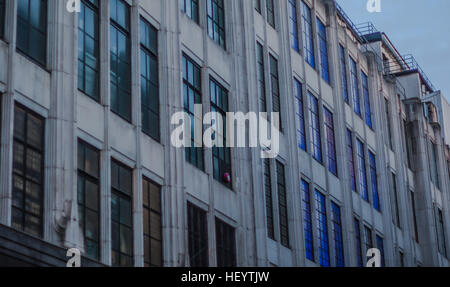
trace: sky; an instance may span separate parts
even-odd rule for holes
[[[369,13],[366,7],[368,0],[336,0],[339,4],[354,23],[357,24],[367,22],[372,22],[379,31],[385,32],[400,54],[404,55],[408,54],[412,54],[425,72],[437,90],[441,90],[450,102],[450,0],[379,0],[381,3],[381,12]]]

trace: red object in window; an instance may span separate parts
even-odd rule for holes
[[[230,183],[231,181],[231,177],[230,173],[226,172],[225,174],[224,172],[223,179],[226,183]]]

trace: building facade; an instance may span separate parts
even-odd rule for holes
[[[86,266],[366,266],[368,248],[380,249],[382,266],[448,266],[450,221],[449,213],[450,171],[449,105],[413,58],[400,55],[387,36],[370,25],[355,25],[333,0],[229,0],[81,0],[80,12],[70,13],[64,0],[0,0],[0,84],[1,106],[0,223],[0,265],[39,266],[65,266],[67,248],[80,248]],[[177,148],[171,144],[171,134],[176,124],[170,120],[176,112],[186,112],[193,121],[197,116],[194,104],[202,106],[203,112],[278,112],[280,116],[280,153],[276,159],[261,159],[261,148],[208,148],[199,147]]]

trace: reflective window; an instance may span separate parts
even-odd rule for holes
[[[336,176],[338,176],[337,169],[336,150],[335,143],[334,124],[333,115],[328,109],[324,107],[324,119],[325,133],[327,145],[328,168],[329,171]]]
[[[314,243],[312,225],[311,199],[310,192],[310,186],[306,181],[302,180],[301,183],[302,200],[303,202],[302,206],[303,212],[303,226],[304,234],[305,250],[305,254],[306,258],[312,261],[315,261],[314,256]]]
[[[260,101],[260,112],[267,112],[266,91],[265,72],[265,68],[264,51],[263,47],[258,41],[257,44],[257,72],[258,90],[258,94]]]
[[[317,30],[319,42],[320,61],[321,71],[321,76],[324,81],[330,84],[329,71],[328,57],[327,38],[326,29],[324,24],[317,18]]]
[[[217,263],[217,267],[236,267],[236,258],[235,235],[235,229],[229,225],[218,219],[216,219],[216,237]]]
[[[302,18],[303,36],[303,45],[305,61],[312,67],[315,68],[315,60],[314,43],[312,29],[312,24],[311,9],[301,0],[301,14]]]
[[[357,63],[350,56],[350,73],[352,89],[353,103],[353,107],[354,111],[357,115],[361,116],[360,97],[359,86],[358,82],[357,69]]]
[[[199,9],[198,0],[180,0],[180,2],[181,10],[190,18],[194,21],[194,22],[199,23]]]
[[[275,240],[274,228],[273,209],[273,204],[272,189],[271,185],[272,183],[271,178],[270,159],[264,159],[264,181],[265,193],[266,211],[267,233],[269,238]]]
[[[359,267],[363,267],[363,262],[362,247],[361,238],[360,223],[358,219],[354,218],[354,225],[355,237],[356,245],[357,265]]]
[[[288,3],[289,26],[289,27],[291,43],[291,48],[298,52],[299,52],[299,48],[298,29],[297,16],[296,5],[296,1],[298,0],[289,0]]]
[[[275,5],[274,0],[266,0],[267,17],[267,21],[271,27],[275,28]]]
[[[333,227],[333,234],[335,249],[335,261],[336,267],[345,267],[344,254],[343,240],[342,227],[341,214],[340,207],[336,204],[333,202],[331,202],[332,219]]]
[[[144,178],[143,181],[143,205],[144,251],[144,263],[145,267],[157,267],[162,266],[162,242],[161,199],[161,187]]]
[[[376,159],[375,155],[371,152],[369,150],[369,163],[370,169],[371,183],[373,198],[373,206],[376,210],[381,211],[381,207],[378,189],[377,172],[376,163]]]
[[[277,59],[274,56],[270,55],[270,80],[271,84],[272,104],[272,111],[274,112],[278,112],[280,117],[280,130],[282,130],[281,110],[280,93],[279,80],[278,63]]]
[[[326,200],[324,195],[316,190],[315,195],[316,220],[317,222],[317,231],[319,242],[319,262],[320,266],[325,267],[330,267],[329,248],[329,244],[327,224]]]
[[[306,133],[305,128],[304,107],[303,94],[302,89],[302,85],[295,78],[294,81],[293,85],[294,89],[294,93],[296,105],[296,114],[297,128],[298,146],[302,149],[306,151]]]
[[[349,103],[349,96],[348,87],[347,72],[346,56],[344,47],[341,45],[339,45],[339,51],[340,67],[341,87],[344,100],[348,105]]]
[[[377,247],[380,251],[381,255],[381,267],[385,267],[385,262],[384,249],[384,245],[383,238],[377,235],[376,237],[376,241]]]
[[[355,169],[354,158],[353,145],[352,134],[350,130],[347,130],[346,139],[347,137],[347,150],[349,161],[349,169],[351,180],[351,189],[356,192],[356,178]]]
[[[309,100],[308,102],[309,116],[311,122],[310,127],[310,136],[312,148],[312,154],[313,158],[317,160],[318,162],[322,163],[322,157],[321,138],[320,134],[319,113],[318,100],[312,94],[308,92]]]
[[[226,48],[225,29],[224,0],[207,0],[207,15],[208,35],[218,44],[225,49]]]
[[[187,207],[188,217],[188,229],[189,251],[190,267],[208,267],[209,263],[208,236],[207,221],[206,212],[190,203],[189,202]]]
[[[368,82],[368,78],[366,74],[363,72],[361,72],[362,82],[364,100],[365,112],[365,121],[368,126],[372,129],[373,129],[372,113],[371,109],[370,98]]]
[[[364,144],[358,139],[357,140],[357,157],[358,161],[359,181],[359,188],[361,195],[364,200],[369,201],[368,192],[367,174],[366,172]]]
[[[289,228],[288,224],[287,201],[287,197],[285,181],[285,169],[284,165],[277,161],[276,164],[277,181],[278,195],[278,207],[279,211],[280,231],[280,240],[282,245],[289,248]]]

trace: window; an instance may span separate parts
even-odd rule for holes
[[[320,134],[319,113],[318,100],[308,91],[309,100],[308,105],[309,103],[309,116],[311,121],[310,128],[310,134],[312,149],[312,155],[314,159],[321,163],[322,163],[322,159],[321,138]]]
[[[314,45],[312,29],[312,23],[311,10],[302,0],[301,3],[301,11],[303,31],[303,45],[305,61],[313,68],[315,68],[315,62]]]
[[[430,141],[431,153],[430,165],[432,166],[430,168],[431,172],[431,180],[438,189],[440,189],[438,166],[438,154],[437,145],[434,143]]]
[[[316,18],[319,43],[320,61],[321,70],[321,74],[322,78],[325,82],[330,83],[329,72],[328,58],[327,41],[327,37],[325,25],[317,18]]]
[[[411,148],[410,150],[411,145],[410,141],[411,141],[410,137],[408,135],[408,125],[405,119],[402,121],[403,125],[404,132],[405,148],[405,153],[406,155],[408,168],[412,169],[410,168],[412,167],[411,163]]]
[[[235,229],[227,224],[216,218],[216,233],[217,267],[236,267],[236,259],[235,236]]]
[[[314,261],[314,245],[312,225],[311,201],[310,194],[310,186],[306,181],[302,180],[301,183],[301,190],[303,197],[302,201],[304,202],[302,206],[303,210],[303,227],[304,231],[305,251],[305,255],[308,260]]]
[[[78,181],[77,185],[78,195],[78,206],[79,224],[84,236],[84,244],[86,256],[95,260],[98,260],[100,255],[100,238],[99,233],[100,211],[100,161],[99,163],[100,155],[98,150],[83,142],[79,141],[78,144]]]
[[[372,114],[371,110],[370,97],[369,92],[368,79],[367,75],[363,72],[361,72],[362,81],[363,93],[364,98],[365,114],[365,121],[369,128],[373,129]]]
[[[263,46],[259,43],[257,41],[257,72],[258,90],[258,94],[260,101],[260,112],[267,112],[266,91],[266,85],[265,81],[264,52]]]
[[[365,251],[366,251],[372,248],[373,248],[372,236],[372,232],[370,228],[366,226],[364,226],[364,233]]]
[[[194,105],[202,105],[201,94],[201,80],[200,67],[184,55],[183,56],[182,60],[183,75],[184,111],[189,115],[191,128],[191,140],[190,147],[186,147],[185,152],[186,161],[187,161],[201,170],[204,170],[204,155],[201,142],[195,143],[195,121],[197,120],[201,122],[201,119],[196,119]]]
[[[335,144],[334,126],[333,115],[328,109],[324,107],[324,120],[325,132],[327,144],[328,167],[329,171],[336,176],[338,176],[337,169],[336,151]]]
[[[393,193],[394,207],[395,219],[394,217],[395,222],[394,222],[399,228],[401,227],[400,223],[400,219],[399,206],[397,189],[396,176],[394,173],[391,173]]]
[[[270,26],[274,28],[275,28],[275,7],[274,0],[266,0],[267,18],[267,20]]]
[[[348,87],[347,74],[346,70],[347,70],[345,48],[341,45],[339,45],[340,68],[341,79],[342,93],[344,100],[348,105],[349,103],[349,96]]]
[[[297,14],[296,5],[296,1],[298,0],[289,0],[288,3],[289,26],[291,45],[292,49],[293,49],[298,52],[300,51],[299,45],[298,32]]]
[[[207,0],[207,6],[208,34],[210,38],[211,38],[218,44],[225,49],[226,48],[225,37],[225,29],[224,0]]]
[[[199,9],[198,0],[180,0],[181,10],[183,12],[190,18],[195,22],[198,24],[199,22]]]
[[[405,267],[404,254],[403,252],[399,251],[399,255],[400,267]]]
[[[336,267],[344,267],[345,265],[344,255],[343,238],[342,230],[341,215],[340,207],[336,204],[333,202],[331,202],[332,219],[333,227],[333,231],[335,250],[335,261]]]
[[[133,266],[133,229],[132,206],[132,170],[113,160],[111,163],[111,185],[112,189],[111,194],[111,216],[112,256],[112,266],[128,267]]]
[[[370,171],[371,183],[373,198],[373,207],[377,210],[381,212],[381,207],[378,189],[377,174],[376,162],[376,158],[374,154],[373,153],[369,151],[369,161]]]
[[[278,63],[276,59],[271,55],[270,56],[270,76],[271,82],[272,104],[272,111],[280,113],[280,130],[282,130],[281,107],[280,97],[279,80],[278,67]]]
[[[320,266],[325,267],[330,267],[329,251],[329,247],[327,225],[326,199],[324,195],[316,190],[315,193],[316,215],[317,225],[317,229],[319,244],[319,262]]]
[[[81,11],[78,17],[78,89],[96,101],[100,101],[99,94],[99,20],[98,14],[99,6],[98,0],[83,0],[81,3]]]
[[[358,267],[362,267],[363,265],[362,249],[361,242],[360,223],[358,219],[354,218],[354,226],[356,246],[357,264]]]
[[[214,139],[222,138],[218,142],[222,142],[224,146],[226,143],[226,114],[228,111],[228,92],[220,85],[212,79],[210,80],[211,113],[218,113],[222,119],[223,125],[221,128],[216,119],[213,119],[212,127],[216,131],[213,135]],[[213,175],[215,179],[230,188],[232,188],[232,181],[230,180],[232,172],[231,161],[231,150],[227,147],[220,147],[214,146],[212,150],[213,156]],[[229,178],[225,175],[228,174]]]
[[[419,243],[418,228],[417,222],[417,218],[415,202],[415,193],[412,191],[410,191],[411,201],[411,205],[413,216],[413,220],[414,234],[415,240],[418,244]]]
[[[262,13],[262,9],[261,2],[263,0],[254,0],[254,4],[255,10],[261,14]]]
[[[376,234],[376,238],[377,250],[378,248],[381,254],[381,267],[385,267],[385,263],[384,250],[384,245],[383,238],[377,235]]]
[[[285,182],[285,169],[284,165],[277,161],[276,164],[277,179],[278,199],[279,206],[280,236],[280,240],[282,245],[289,248],[289,232],[288,223],[287,202],[287,198]]]
[[[356,186],[356,180],[355,167],[354,160],[353,145],[352,134],[350,130],[347,130],[347,148],[349,160],[349,170],[351,179],[350,182],[352,191],[357,191]]]
[[[357,152],[359,176],[359,189],[361,193],[362,198],[367,201],[369,201],[368,192],[368,188],[365,162],[364,145],[361,141],[357,139]]]
[[[43,229],[44,187],[44,146],[45,122],[43,118],[21,106],[16,105],[14,109],[13,157],[13,174],[12,178],[13,182],[12,201],[12,227],[38,237],[42,236]]]
[[[143,19],[140,20],[141,41],[141,100],[142,122],[142,129],[144,133],[150,136],[157,141],[160,141],[160,127],[159,104],[159,86],[158,63],[157,54],[158,56],[158,33],[156,29]]]
[[[445,236],[443,216],[442,210],[438,209],[438,242],[439,252],[446,257],[447,257],[446,243]]]
[[[5,27],[4,28],[5,22],[5,9],[6,11],[5,4],[5,0],[0,0],[0,38],[2,38],[4,37]]]
[[[350,56],[350,72],[352,88],[353,100],[353,107],[354,111],[357,115],[361,116],[360,98],[358,81],[357,70],[357,63]]]
[[[143,224],[144,246],[144,263],[145,267],[158,267],[162,266],[162,246],[161,207],[161,187],[144,178],[143,181]]]
[[[110,0],[110,7],[111,18],[110,31],[110,57],[111,65],[110,69],[111,85],[110,102],[111,100],[111,110],[124,119],[130,122],[131,118],[131,55],[130,32],[130,9],[127,3],[122,0]]]
[[[296,113],[297,117],[296,118],[297,122],[298,146],[302,149],[306,151],[306,133],[305,129],[304,108],[304,103],[303,98],[302,85],[295,78],[294,80],[294,93],[297,109],[296,108]]]
[[[46,66],[47,40],[47,0],[19,0],[17,10],[17,49],[42,66]]]
[[[274,229],[273,208],[273,202],[272,193],[271,180],[270,159],[264,159],[264,179],[266,207],[266,215],[267,229],[267,233],[268,237],[274,240],[275,240]]]
[[[393,146],[392,131],[391,126],[390,109],[389,100],[385,98],[385,104],[386,120],[386,124],[388,135],[388,143],[391,150],[393,150]]]
[[[188,204],[187,208],[188,216],[188,227],[189,249],[190,267],[208,267],[209,263],[208,246],[208,238],[207,223],[206,212],[200,209],[189,203]]]

